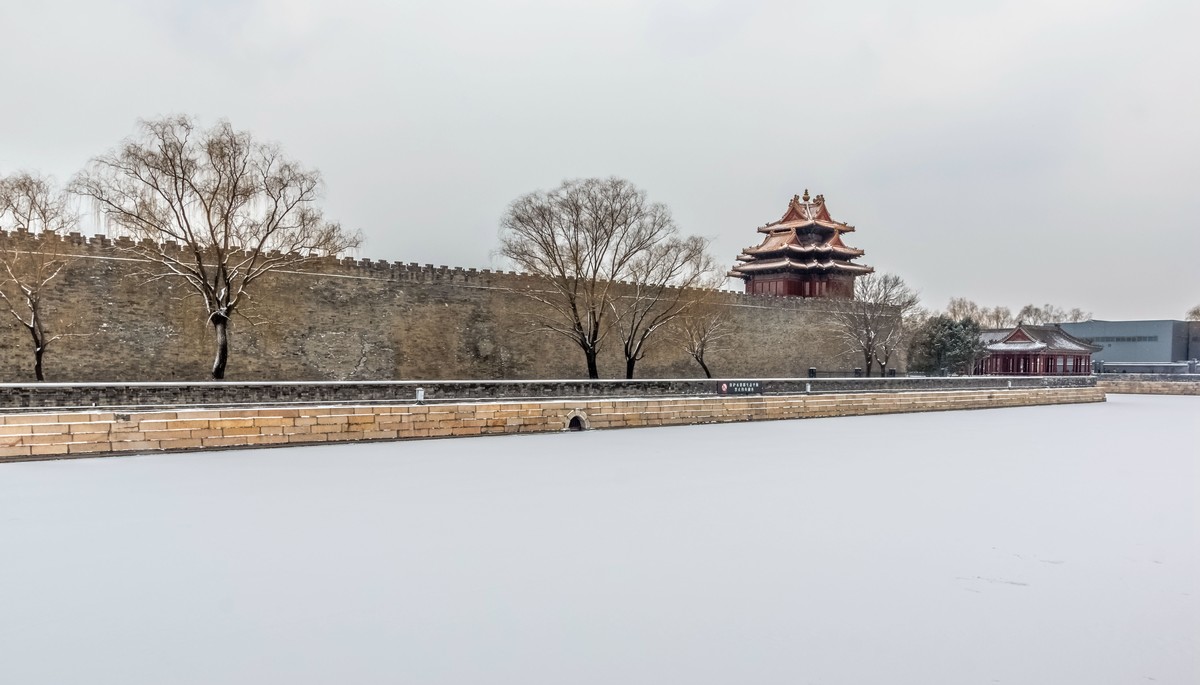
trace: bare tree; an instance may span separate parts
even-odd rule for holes
[[[1078,308],[1074,308],[1069,311],[1057,306],[1048,303],[1040,307],[1030,304],[1023,307],[1016,315],[1018,321],[1027,324],[1037,325],[1051,323],[1072,322],[1085,321],[1091,318],[1091,312],[1086,312]]]
[[[835,320],[849,352],[863,354],[865,374],[870,375],[873,364],[878,364],[881,374],[885,373],[892,357],[905,343],[905,318],[918,308],[919,296],[899,276],[892,274],[868,274],[855,280],[855,299],[838,303],[835,309]]]
[[[975,320],[982,328],[989,329],[996,329],[1005,328],[1013,326],[1016,322],[1010,309],[1004,306],[996,306],[990,308],[984,307],[979,310],[979,318]]]
[[[1077,307],[1069,310],[1063,318],[1058,322],[1081,322],[1090,320],[1092,317],[1092,312],[1085,311]]]
[[[945,311],[947,316],[955,320],[968,319],[979,322],[981,315],[981,307],[976,303],[966,298],[951,298],[948,303]]]
[[[672,236],[649,247],[631,261],[628,289],[618,295],[615,303],[618,314],[617,324],[622,339],[627,379],[633,379],[636,363],[643,358],[655,333],[662,327],[685,314],[724,277],[717,263],[707,254],[708,240],[695,236],[684,238]]]
[[[70,260],[64,251],[64,238],[77,223],[78,215],[70,209],[67,194],[55,190],[50,179],[30,173],[18,173],[0,180],[0,227],[13,233],[0,252],[0,304],[25,330],[31,338],[36,381],[44,381],[43,358],[50,344],[69,334],[73,322],[66,320],[55,320],[48,329],[44,296]]]
[[[615,178],[568,180],[552,191],[531,193],[513,200],[503,218],[498,253],[541,280],[539,286],[522,291],[543,306],[534,315],[540,328],[568,338],[583,351],[589,378],[599,378],[597,358],[605,338],[620,324],[626,344],[627,375],[644,353],[648,337],[687,308],[677,286],[693,283],[706,264],[691,254],[704,243],[680,239],[667,206],[647,201],[645,193],[627,180]],[[678,250],[687,253],[681,262]]]
[[[902,336],[897,349],[904,355],[906,368],[911,369],[913,343],[925,328],[936,313],[919,306],[914,306],[901,316]]]
[[[229,353],[228,327],[257,280],[271,271],[290,268],[358,246],[361,238],[326,220],[316,204],[321,186],[320,174],[285,157],[277,146],[255,141],[249,133],[236,130],[225,120],[208,129],[202,129],[189,117],[177,116],[139,122],[138,131],[115,151],[93,159],[71,184],[74,192],[92,198],[109,219],[135,240],[131,250],[157,267],[150,278],[181,277],[202,299],[215,334],[215,356],[211,373],[214,379],[224,379]]]
[[[1186,316],[1187,320],[1192,321],[1200,321],[1200,305],[1196,305],[1187,312]]]
[[[1030,304],[1023,307],[1015,314],[1006,306],[982,307],[967,298],[951,298],[945,311],[946,316],[956,321],[969,319],[983,328],[1005,328],[1013,326],[1019,322],[1036,325],[1048,323],[1085,321],[1091,318],[1092,314],[1079,308],[1067,310],[1048,303],[1040,307]]]
[[[712,372],[706,360],[707,353],[724,349],[723,342],[732,335],[728,319],[728,308],[720,305],[714,301],[715,291],[708,291],[707,295],[699,299],[675,321],[673,327],[674,335],[680,346],[701,368],[707,378],[712,378]]]
[[[1063,313],[1061,309],[1053,305],[1047,304],[1040,307],[1030,304],[1026,305],[1019,310],[1017,317],[1018,321],[1027,324],[1038,325],[1046,323],[1054,320],[1058,314]]]

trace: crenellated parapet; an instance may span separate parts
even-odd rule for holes
[[[361,258],[347,257],[311,257],[294,266],[287,267],[288,271],[312,274],[384,280],[404,284],[437,285],[457,285],[480,288],[521,290],[536,287],[541,279],[537,276],[523,272]],[[28,232],[0,230],[0,249],[34,250],[46,249],[49,244],[59,254],[85,256],[92,258],[110,257],[128,259],[146,251],[160,251],[176,257],[185,257],[186,249],[184,245],[171,241],[160,244],[144,239],[140,245],[128,236],[111,237],[101,234],[87,236],[74,232],[64,235],[50,232],[35,235]],[[749,293],[724,289],[715,294],[715,302],[732,306],[831,311],[835,305],[822,298],[808,298],[760,293]],[[276,257],[281,253],[271,251],[267,256]]]

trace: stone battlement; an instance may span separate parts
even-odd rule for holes
[[[536,285],[540,280],[538,276],[523,272],[466,267],[348,257],[311,257],[297,272],[376,279],[419,284],[453,284],[490,288],[524,289]],[[99,233],[88,238],[75,231],[65,236],[53,233],[36,235],[25,232],[0,230],[0,248],[33,249],[43,246],[46,239],[52,241],[59,252],[65,256],[140,259],[136,252],[128,252],[137,245],[131,238],[123,236],[113,238]],[[728,305],[751,305],[769,301],[774,306],[815,307],[822,310],[830,308],[829,301],[819,298],[786,297],[766,294],[751,294],[722,288],[720,298]],[[169,253],[183,254],[184,246],[170,240],[163,244]],[[141,241],[149,247],[155,244]],[[279,252],[269,252],[274,257]]]

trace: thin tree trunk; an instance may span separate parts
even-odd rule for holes
[[[35,359],[35,377],[37,381],[44,381],[43,364],[44,347],[39,345],[35,347],[34,353]]]
[[[40,330],[40,326],[35,313],[33,319],[33,325],[26,326],[33,340],[34,358],[35,363],[34,368],[36,381],[44,381],[43,364],[44,346]]]
[[[595,350],[584,349],[587,362],[588,375],[589,379],[599,379],[599,376],[597,362],[597,354]]]
[[[695,359],[701,367],[705,374],[706,378],[712,378],[712,375],[709,369],[705,363],[702,356],[696,356]]]
[[[627,358],[626,363],[626,379],[634,379],[634,370],[637,360],[634,358]]]
[[[212,369],[212,377],[215,381],[224,379],[225,372],[228,358],[228,329],[229,319],[223,315],[217,314],[212,315],[212,321],[216,334],[216,354]]]

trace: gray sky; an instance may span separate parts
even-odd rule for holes
[[[132,133],[135,120],[182,111],[209,123],[223,116],[325,174],[327,214],[366,235],[362,257],[488,268],[502,266],[493,256],[499,218],[513,197],[575,177],[616,175],[628,178],[671,207],[682,230],[712,238],[715,254],[732,265],[740,248],[758,242],[754,227],[779,218],[793,193],[824,193],[833,216],[859,227],[847,242],[867,250],[866,263],[904,276],[933,308],[961,295],[983,304],[1080,306],[1101,318],[1179,318],[1200,300],[1200,80],[1200,2],[1157,0],[927,1],[826,3],[725,1],[451,2],[342,0],[47,2],[0,5],[0,56],[6,96],[0,111],[0,172],[34,168],[66,180],[88,160]]]

